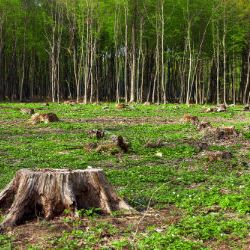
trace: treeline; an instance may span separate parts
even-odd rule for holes
[[[81,102],[113,101],[165,103],[169,102],[192,103],[249,103],[250,95],[250,4],[249,0],[0,0],[0,100],[7,100],[32,101],[49,99],[55,102],[66,99],[76,99]]]

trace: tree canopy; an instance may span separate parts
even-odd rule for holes
[[[118,101],[122,100],[142,102],[146,101],[161,102],[175,101],[188,103],[193,102],[199,103],[210,102],[240,102],[249,103],[250,93],[250,2],[245,0],[75,0],[0,0],[0,99],[36,100],[49,98],[55,101],[70,98],[75,98],[79,101],[89,102],[100,101]]]

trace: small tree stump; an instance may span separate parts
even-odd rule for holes
[[[206,109],[205,112],[206,113],[210,113],[218,111],[217,110],[217,108],[214,108],[210,107]]]
[[[227,110],[227,108],[225,104],[222,104],[217,107],[217,112],[226,112]]]
[[[243,111],[250,111],[250,106],[249,105],[245,105],[247,106],[244,106]]]
[[[34,217],[39,216],[43,217],[48,220],[62,213],[66,208],[73,212],[77,209],[100,208],[103,213],[109,214],[115,210],[133,210],[130,206],[125,203],[122,199],[117,196],[113,189],[108,183],[102,170],[98,169],[75,170],[73,171],[65,169],[48,169],[35,171],[27,169],[22,169],[17,172],[15,177],[9,184],[0,194],[0,207],[7,214],[1,225],[1,228],[12,227]]]
[[[128,106],[127,105],[123,103],[119,103],[115,105],[116,109],[124,109]]]
[[[197,127],[198,130],[203,130],[208,128],[212,128],[212,126],[210,122],[200,122]]]
[[[223,160],[228,160],[232,158],[232,154],[230,152],[224,151],[208,151],[207,153],[207,157],[210,162],[218,161]]]
[[[36,113],[30,118],[29,123],[30,123],[34,125],[39,124],[37,123],[44,122],[46,124],[50,123],[51,122],[58,122],[59,120],[59,119],[56,114],[52,113],[42,114]]]
[[[191,124],[195,125],[199,123],[199,118],[197,116],[193,116],[191,115],[185,114],[183,118],[183,121],[189,123],[193,123]]]
[[[99,129],[95,130],[97,129],[94,129],[87,132],[87,133],[91,139],[92,138],[100,139],[105,137],[105,131]]]
[[[21,108],[20,111],[23,115],[24,114],[33,115],[35,112],[36,111],[32,108]]]

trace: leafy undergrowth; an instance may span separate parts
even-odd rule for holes
[[[31,222],[19,227],[5,235],[0,235],[0,249],[6,249],[22,247],[32,249],[50,248],[67,249],[242,249],[249,247],[250,215],[250,129],[250,112],[243,112],[240,106],[232,107],[225,113],[203,113],[204,107],[196,105],[189,107],[182,105],[154,105],[150,106],[134,105],[124,110],[116,110],[114,104],[90,105],[76,105],[54,104],[44,107],[38,103],[22,104],[1,103],[0,111],[0,190],[6,185],[20,168],[60,168],[83,169],[90,166],[103,168],[109,181],[116,189],[120,196],[141,213],[131,217],[122,216],[118,213],[111,216],[100,216],[91,210],[83,213],[79,220],[66,216],[51,222]],[[197,115],[201,121],[210,121],[214,127],[234,125],[243,136],[231,140],[215,141],[207,141],[210,151],[229,151],[233,157],[226,160],[208,161],[196,147],[196,143],[202,140],[203,136],[193,125],[182,122],[183,114]],[[88,137],[87,130],[100,128],[106,131],[107,137],[100,141],[106,141],[109,135],[123,135],[130,143],[130,153],[116,155],[85,151],[84,146],[89,143],[98,141]],[[30,116],[21,114],[19,109],[23,107],[35,108],[40,113],[55,112],[61,120],[57,123],[32,125],[26,124]],[[148,148],[144,145],[149,141],[156,141],[160,139],[167,143],[163,148]],[[146,209],[150,206],[150,212]]]

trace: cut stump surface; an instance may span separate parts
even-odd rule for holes
[[[39,216],[49,219],[61,214],[66,208],[73,212],[77,209],[100,208],[103,213],[109,214],[113,211],[118,210],[127,210],[132,211],[133,209],[120,198],[116,194],[113,189],[108,183],[102,169],[97,169],[75,170],[73,171],[65,169],[52,169],[36,170],[22,169],[17,172],[15,177],[0,194],[0,208],[7,214],[1,225],[1,228],[12,227],[34,217]]]

